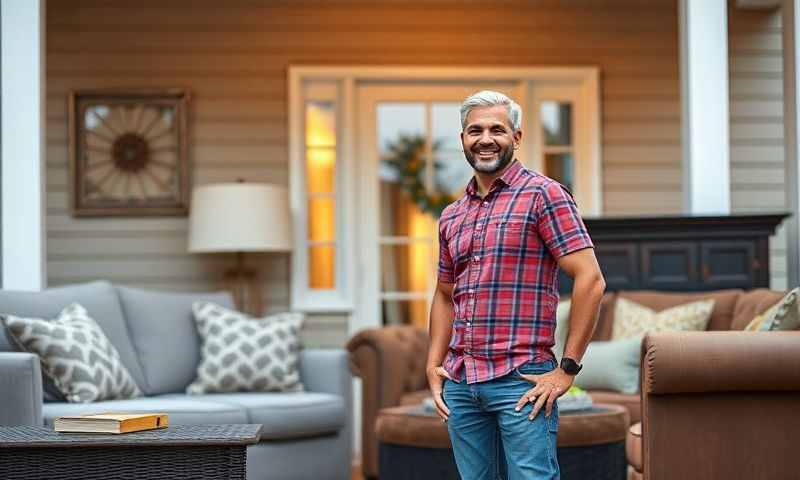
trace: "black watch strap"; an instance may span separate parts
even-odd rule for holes
[[[582,369],[582,365],[578,364],[574,359],[567,357],[562,357],[560,364],[561,369],[565,371],[568,375],[577,375],[580,371]]]

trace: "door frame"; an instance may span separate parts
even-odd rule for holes
[[[290,202],[293,218],[294,248],[292,258],[292,306],[298,310],[349,314],[347,335],[351,335],[360,329],[380,326],[380,319],[369,309],[362,308],[364,295],[363,270],[370,267],[359,253],[363,247],[362,218],[355,216],[366,193],[361,191],[364,182],[362,166],[370,159],[359,152],[359,124],[358,87],[371,84],[397,84],[485,82],[519,83],[521,95],[514,99],[524,108],[530,104],[532,88],[572,84],[586,108],[574,115],[579,130],[586,132],[586,158],[583,181],[578,178],[580,168],[576,168],[576,184],[590,188],[574,193],[583,216],[599,215],[602,210],[602,176],[599,68],[590,66],[538,67],[474,67],[370,66],[290,66],[288,70],[289,109],[289,164]],[[306,226],[304,187],[304,152],[303,117],[304,93],[313,82],[335,84],[340,107],[338,137],[341,162],[337,172],[342,188],[337,191],[338,215],[345,220],[336,224],[347,244],[341,246],[345,255],[337,268],[344,268],[346,289],[338,293],[336,302],[329,303],[325,300],[330,297],[308,289]],[[531,149],[520,158],[534,158],[534,141],[525,147]],[[522,119],[526,129],[534,112],[528,112]],[[534,162],[527,165],[535,170],[541,167]]]

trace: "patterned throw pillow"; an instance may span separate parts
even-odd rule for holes
[[[67,306],[55,320],[16,317],[12,315],[4,315],[3,322],[12,339],[22,350],[39,355],[43,371],[65,397],[69,403],[86,403],[105,400],[134,398],[143,395],[131,375],[121,362],[118,351],[110,342],[96,321],[92,319],[81,305],[74,303]]]
[[[797,301],[800,294],[800,287],[796,287],[787,294],[776,304],[771,307],[765,312],[757,316],[745,327],[744,331],[788,331],[800,329],[800,302]]]
[[[194,394],[245,391],[303,391],[299,370],[299,332],[305,316],[299,313],[284,313],[257,318],[208,302],[193,303],[193,311],[202,343],[200,363],[197,370],[197,377],[187,388],[186,393]]]
[[[680,305],[657,312],[649,308],[624,298],[618,297],[615,305],[612,340],[616,340],[639,337],[648,332],[661,331],[704,331],[708,325],[715,301],[714,299],[703,300]]]

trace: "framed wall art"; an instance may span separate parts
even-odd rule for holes
[[[71,92],[69,99],[70,163],[71,203],[73,216],[129,216],[186,215],[188,211],[190,174],[187,146],[187,118],[190,94],[184,89],[142,89],[138,90],[84,90]]]

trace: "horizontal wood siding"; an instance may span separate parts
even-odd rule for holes
[[[730,107],[731,167],[731,209],[733,213],[785,211],[783,95],[782,78],[782,28],[780,10],[738,10],[731,1],[729,7]],[[771,288],[787,289],[786,235],[782,227],[770,240],[770,256]]]
[[[232,265],[232,256],[190,255],[185,250],[186,218],[74,219],[68,212],[67,92],[75,88],[183,86],[193,91],[190,138],[194,185],[237,179],[288,184],[286,67],[295,64],[342,65],[596,65],[601,69],[604,214],[678,213],[681,209],[680,89],[678,67],[677,9],[675,0],[498,1],[492,10],[483,2],[446,0],[424,1],[259,1],[51,0],[47,2],[47,214],[49,284],[55,285],[104,277],[125,284],[177,290],[205,290],[215,288],[224,269]],[[760,94],[766,84],[771,92],[780,87],[780,54],[774,51],[780,23],[751,20],[756,14],[732,15],[736,56],[732,56],[732,130],[735,186],[734,203],[738,209],[748,204],[754,176],[740,169],[760,170],[762,164],[772,170],[782,168],[780,93]],[[248,261],[267,275],[264,296],[270,311],[288,309],[290,272],[287,254],[251,255]],[[311,344],[342,345],[347,334],[343,317],[311,317],[307,337]],[[780,176],[761,172],[758,185],[775,185]],[[757,41],[757,48],[747,46],[746,41]]]

